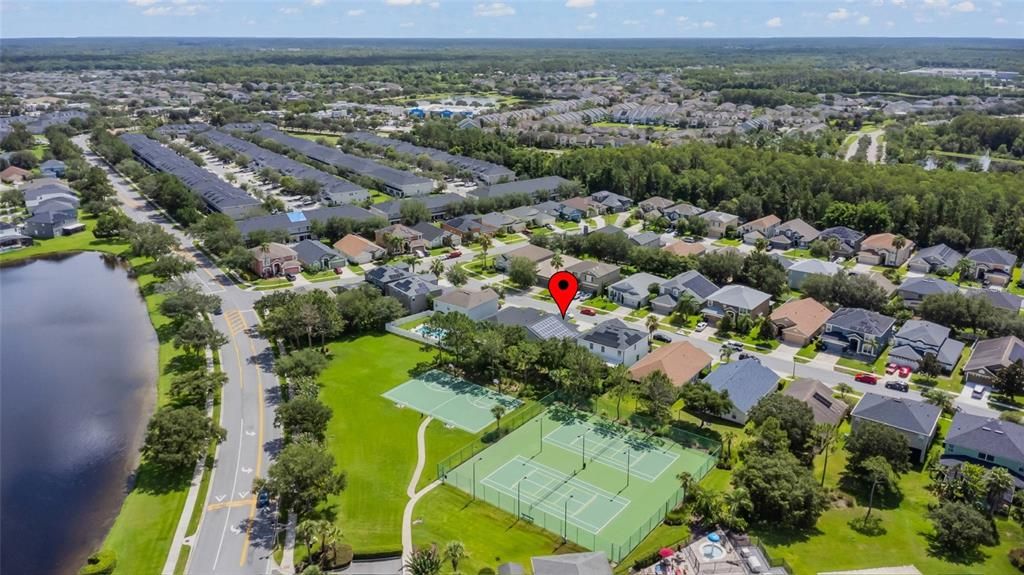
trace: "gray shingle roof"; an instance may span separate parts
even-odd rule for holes
[[[973,371],[993,367],[1003,368],[1014,362],[1024,359],[1024,341],[1014,336],[1005,336],[999,338],[987,339],[977,343],[970,359],[964,368],[965,371]]]
[[[988,300],[993,306],[1015,313],[1019,313],[1024,302],[1024,298],[1015,294],[1002,290],[996,290],[973,288],[975,289],[968,289],[966,293],[967,297],[982,297]]]
[[[985,248],[977,248],[970,251],[966,257],[970,260],[979,263],[1005,265],[1010,266],[1014,265],[1017,259],[1015,255],[1001,248],[989,247]]]
[[[896,337],[903,339],[907,339],[927,345],[937,347],[947,340],[950,332],[949,328],[928,321],[911,319],[905,322],[901,329],[897,332]]]
[[[600,323],[581,335],[580,339],[614,349],[626,349],[647,338],[647,333],[629,326],[620,320],[613,318]]]
[[[612,571],[605,552],[593,552],[577,553],[537,557],[532,558],[533,575],[611,575]]]
[[[738,284],[732,284],[720,288],[708,297],[708,301],[744,310],[749,310],[757,307],[770,299],[770,295],[750,287]]]
[[[717,392],[727,391],[730,398],[736,408],[745,414],[764,397],[776,390],[779,378],[774,371],[764,366],[756,359],[745,359],[726,364],[719,367],[704,379]]]
[[[913,294],[923,297],[936,294],[945,294],[957,292],[958,288],[954,284],[942,279],[927,277],[917,277],[908,279],[898,286],[898,292]]]
[[[925,435],[931,434],[936,425],[941,412],[940,408],[934,405],[902,397],[897,398],[868,393],[861,398],[851,415],[914,433]]]
[[[319,241],[311,240],[304,240],[292,246],[301,263],[307,264],[320,261],[324,257],[343,257],[339,252]]]
[[[504,325],[516,325],[524,328],[533,339],[544,340],[555,338],[575,338],[579,335],[570,325],[563,321],[561,317],[537,309],[508,306],[503,308],[493,317],[489,320]]]
[[[859,308],[840,308],[825,322],[850,331],[877,336],[882,336],[892,328],[895,323],[896,319],[875,312]]]
[[[954,269],[958,262],[962,259],[963,255],[948,246],[944,244],[938,244],[920,250],[910,261],[910,265],[919,262],[925,262],[935,267],[944,267],[950,269]]]
[[[649,273],[641,272],[623,279],[609,286],[609,289],[640,296],[648,294],[650,285],[655,283],[659,285],[663,284],[667,280]]]
[[[546,177],[522,180],[494,185],[474,191],[469,194],[479,199],[504,197],[509,195],[522,194],[536,196],[542,193],[549,193],[554,191],[560,186],[573,183],[558,176],[548,176]]]
[[[961,411],[956,413],[945,438],[946,443],[957,447],[980,452],[1017,462],[1024,463],[1024,426],[1003,420],[975,415]]]
[[[696,270],[689,270],[678,275],[663,283],[661,287],[663,291],[675,289],[692,291],[698,298],[705,299],[715,292],[720,288]]]

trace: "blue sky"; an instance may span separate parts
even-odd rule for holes
[[[4,37],[102,36],[315,37],[396,37],[400,38],[527,37],[611,38],[616,37],[763,37],[862,36],[1024,37],[1024,0],[662,0],[506,0],[502,1],[446,0],[3,0],[0,4],[0,30]]]

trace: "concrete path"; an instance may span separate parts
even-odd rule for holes
[[[426,416],[420,426],[417,435],[417,464],[407,489],[407,494],[410,498],[405,507],[403,514],[402,528],[403,566],[407,563],[414,549],[412,538],[412,517],[415,506],[419,499],[441,484],[439,480],[433,482],[417,492],[416,487],[419,482],[426,460],[425,432],[433,418],[430,416]]]

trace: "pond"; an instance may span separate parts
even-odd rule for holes
[[[154,406],[158,343],[138,287],[127,271],[105,256],[92,252],[27,261],[0,269],[0,503],[3,513],[0,529],[0,572],[63,575],[76,573],[88,555],[100,545],[115,518],[129,486],[146,424]]]

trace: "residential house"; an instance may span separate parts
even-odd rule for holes
[[[590,200],[603,206],[606,213],[619,213],[629,210],[633,204],[633,200],[627,197],[608,191],[600,191],[590,196]]]
[[[423,240],[422,233],[414,229],[401,224],[394,224],[374,230],[374,244],[383,247],[391,254],[419,253],[421,257],[426,255],[428,248],[427,242]]]
[[[79,225],[77,221],[77,210],[75,206],[59,200],[50,200],[33,208],[31,216],[23,222],[23,234],[36,239],[48,239],[73,233],[79,229]]]
[[[299,261],[304,269],[308,271],[314,272],[344,267],[347,263],[346,257],[339,252],[317,240],[304,240],[292,246],[292,248],[296,253]]]
[[[283,244],[272,242],[266,245],[254,247],[249,250],[252,257],[250,265],[251,269],[258,277],[265,278],[278,276],[288,273],[297,274],[302,270],[296,251]]]
[[[334,249],[346,257],[350,263],[357,264],[365,264],[375,260],[383,258],[386,254],[386,250],[374,243],[355,234],[348,234],[333,244]]]
[[[607,288],[607,296],[609,300],[620,305],[636,309],[643,308],[652,296],[651,286],[656,285],[660,291],[660,285],[664,283],[666,279],[647,273],[638,273],[618,281]],[[652,293],[658,293],[657,289]]]
[[[777,216],[772,214],[746,223],[739,227],[739,232],[742,236],[745,244],[754,245],[760,239],[768,239],[774,236],[776,228],[781,223],[781,219]]]
[[[365,278],[366,282],[384,292],[386,292],[387,285],[401,279],[412,277],[414,274],[406,267],[398,266],[389,264],[385,264],[376,267],[365,274]]]
[[[681,341],[673,341],[656,349],[632,365],[629,369],[630,376],[635,381],[639,382],[655,371],[660,371],[667,376],[674,386],[678,387],[694,381],[706,370],[710,369],[713,359],[709,354],[689,342]]]
[[[670,315],[675,309],[680,299],[687,297],[691,298],[696,306],[702,306],[707,299],[720,288],[696,270],[689,270],[678,275],[661,284],[658,297],[651,301],[652,311],[664,315]]]
[[[818,239],[826,242],[835,239],[835,248],[831,254],[839,257],[850,258],[855,257],[860,250],[865,234],[845,226],[835,226],[824,230],[819,234]]]
[[[945,436],[943,453],[939,461],[946,467],[958,467],[967,461],[987,468],[1000,467],[1008,470],[1013,477],[1016,490],[1024,488],[1024,426],[997,418],[972,414],[958,410]]]
[[[920,305],[924,298],[930,295],[955,293],[960,290],[950,282],[940,279],[929,277],[917,277],[915,278],[909,278],[897,287],[897,293],[907,307],[913,309],[917,309]]]
[[[725,235],[728,229],[737,227],[739,223],[739,217],[733,214],[713,210],[702,213],[698,216],[706,221],[708,225],[707,237],[715,239],[720,238]]]
[[[534,575],[612,575],[612,570],[606,554],[602,551],[574,553],[535,557],[531,558],[532,571]]]
[[[872,422],[895,429],[907,438],[910,449],[910,457],[913,462],[924,463],[929,446],[935,435],[942,409],[934,405],[902,397],[890,397],[867,392],[860,400],[851,413],[852,430],[855,431],[867,422]]]
[[[678,241],[665,246],[663,249],[675,255],[683,257],[692,256],[696,257],[701,255],[706,252],[706,248],[702,243],[694,242]]]
[[[580,263],[582,261],[569,255],[561,255],[561,266],[557,268],[553,265],[554,257],[543,260],[537,264],[537,286],[546,287],[549,281],[554,274]],[[587,291],[582,289],[579,291]]]
[[[747,286],[736,284],[732,284],[720,288],[707,297],[702,313],[709,322],[716,325],[726,315],[736,316],[741,315],[747,315],[755,319],[765,315],[771,310],[771,295]]]
[[[584,260],[571,265],[567,264],[568,256],[563,256],[566,270],[575,275],[582,291],[593,293],[600,293],[607,287],[621,280],[620,266],[592,260]]]
[[[770,244],[777,249],[800,249],[807,248],[809,244],[818,238],[820,233],[817,229],[801,219],[793,219],[779,225],[775,229],[775,233],[770,239]]]
[[[851,355],[869,361],[874,361],[888,345],[892,338],[895,319],[872,311],[859,308],[839,308],[826,322],[821,339],[829,352]]]
[[[661,217],[661,212],[674,204],[674,201],[658,196],[654,196],[641,201],[638,205],[645,218],[648,218],[648,214],[652,214],[650,218],[654,218]]]
[[[819,380],[808,378],[798,378],[792,382],[782,391],[783,395],[792,397],[804,403],[811,409],[815,423],[838,427],[842,421],[849,407],[846,403],[833,397],[832,390]]]
[[[907,262],[915,246],[914,242],[891,233],[880,233],[869,236],[862,241],[860,251],[857,256],[857,262],[869,265],[879,265],[898,268]],[[895,243],[903,242],[898,249]]]
[[[865,275],[876,285],[882,289],[887,298],[891,298],[893,294],[895,294],[898,288],[898,286],[887,278],[886,278],[884,274],[880,272],[870,272]]]
[[[814,275],[834,276],[842,271],[842,267],[835,263],[816,259],[805,259],[794,262],[787,270],[788,282],[791,289],[798,290],[802,287],[804,282],[810,277]]]
[[[790,258],[778,253],[773,253],[768,256],[782,267],[784,271],[788,271],[796,262],[796,259]]]
[[[627,235],[625,231],[621,228],[617,226],[613,225],[608,225],[596,229],[589,233],[597,234],[614,235],[621,234],[623,237]]]
[[[935,356],[945,373],[951,373],[959,361],[960,355],[964,348],[964,344],[949,337],[950,329],[932,322],[921,320],[912,319],[907,321],[895,335],[892,348],[889,354],[889,362],[917,369],[927,354],[931,354]]]
[[[1000,248],[989,247],[973,249],[965,256],[971,265],[970,277],[979,281],[990,283],[997,286],[1004,286],[1010,283],[1017,257],[1012,253]]]
[[[410,227],[420,234],[421,238],[429,249],[433,249],[442,247],[446,245],[453,247],[457,246],[461,244],[461,238],[450,232],[443,230],[429,222],[420,222]]]
[[[559,189],[575,187],[573,182],[557,176],[548,176],[537,178],[496,184],[486,187],[482,187],[468,194],[480,200],[485,199],[495,199],[512,196],[521,196],[526,195],[536,199],[551,197],[559,193]]]
[[[520,206],[502,212],[506,215],[524,223],[528,227],[539,227],[549,225],[553,225],[557,220],[557,215],[553,215],[539,209],[535,206]]]
[[[499,310],[499,298],[497,293],[488,287],[482,290],[473,290],[458,288],[449,291],[434,299],[434,312],[450,313],[455,312],[461,313],[476,321],[481,321],[497,314]]]
[[[661,238],[660,234],[652,232],[641,232],[630,237],[630,241],[637,246],[642,247],[661,248]]]
[[[32,245],[33,241],[32,238],[19,232],[17,227],[7,222],[0,222],[0,251],[4,251]]]
[[[442,229],[462,238],[469,236],[480,235],[494,236],[500,229],[491,225],[485,224],[479,220],[479,216],[469,215],[464,215],[453,218],[446,221],[442,224]]]
[[[769,318],[779,338],[786,343],[802,347],[809,344],[822,333],[827,320],[831,317],[832,311],[812,298],[793,299],[778,307],[770,314]]]
[[[535,341],[570,338],[574,339],[579,335],[577,331],[557,314],[553,314],[532,308],[506,306],[488,321],[508,326],[521,326],[526,332],[528,340]]]
[[[80,207],[80,200],[77,193],[62,182],[55,180],[41,180],[24,185],[20,190],[26,207],[31,212],[38,206],[43,203],[52,200],[57,200],[75,207]]]
[[[582,219],[590,218],[604,213],[604,207],[600,204],[592,201],[589,197],[579,196],[566,199],[560,202],[566,213],[575,213],[578,217],[566,218],[575,221]]]
[[[987,289],[973,288],[966,291],[967,297],[982,297],[988,300],[995,308],[1014,314],[1019,314],[1024,306],[1024,299],[1020,296],[1004,290],[995,290]]]
[[[687,203],[678,203],[662,210],[661,211],[662,216],[669,220],[669,221],[675,227],[682,219],[701,215],[706,211]]]
[[[630,327],[620,320],[613,318],[598,324],[578,337],[577,343],[597,355],[603,360],[611,364],[631,366],[642,358],[647,355],[650,350],[647,332]]]
[[[384,294],[396,298],[411,314],[413,314],[428,310],[433,299],[442,294],[443,290],[437,283],[436,277],[429,274],[420,275],[411,275],[386,284]]]
[[[66,169],[65,163],[56,159],[51,159],[43,162],[38,166],[43,177],[54,178],[61,178],[65,177]]]
[[[732,409],[722,417],[726,419],[742,424],[746,423],[750,410],[763,398],[774,392],[778,389],[779,376],[772,370],[762,365],[760,361],[755,358],[749,358],[728,363],[720,366],[703,379],[716,391],[721,392],[726,391],[733,405]]]
[[[23,169],[19,167],[11,165],[0,172],[0,181],[8,183],[19,183],[31,179],[32,175],[31,171]]]
[[[982,340],[976,344],[969,360],[963,369],[967,383],[992,386],[1000,372],[1016,362],[1020,361],[1024,362],[1024,343],[1021,339],[1011,335],[998,338]]]
[[[513,258],[524,258],[535,264],[549,259],[555,254],[551,250],[532,244],[527,244],[520,247],[496,256],[494,259],[494,267],[499,270],[503,271],[507,271]]]
[[[932,273],[936,273],[940,270],[954,271],[964,255],[944,244],[938,244],[920,250],[908,261],[908,270],[913,272],[925,274]]]
[[[507,214],[495,212],[491,212],[478,217],[479,221],[486,226],[496,228],[496,234],[501,235],[521,232],[527,228],[527,222]]]

